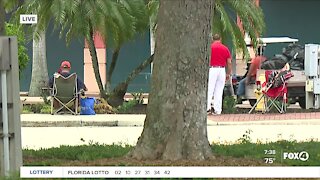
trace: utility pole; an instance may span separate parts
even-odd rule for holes
[[[19,81],[18,54],[17,38],[10,36],[0,36],[0,70],[1,74],[0,83],[1,87],[0,90],[0,109],[1,107],[0,114],[0,177],[7,176],[11,173],[18,172],[22,164],[22,155],[21,134],[20,111],[20,97],[19,90],[20,92]]]

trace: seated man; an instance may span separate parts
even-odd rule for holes
[[[67,77],[73,73],[70,73],[71,67],[71,65],[69,61],[63,61],[61,64],[60,69],[59,67],[59,71],[58,73],[64,77]],[[77,77],[77,91],[80,92],[82,90],[87,91],[87,87],[85,85],[79,77]],[[52,88],[53,88],[54,76],[54,74],[49,80],[49,87]],[[55,108],[59,108],[60,104],[56,101],[54,101],[53,104]]]
[[[244,96],[245,94],[245,86],[249,84],[250,82],[250,81],[254,80],[255,82],[256,78],[256,74],[258,69],[260,69],[261,63],[266,60],[266,57],[265,57],[261,55],[257,55],[256,57],[251,60],[251,64],[248,71],[246,75],[239,83],[239,85],[237,91],[237,95],[240,96]]]

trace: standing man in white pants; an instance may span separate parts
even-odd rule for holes
[[[229,50],[226,46],[221,43],[221,38],[219,34],[214,34],[212,38],[213,41],[211,45],[211,55],[209,72],[208,85],[207,108],[207,112],[210,113],[211,111],[211,105],[212,97],[214,97],[214,101],[213,106],[214,110],[214,114],[221,114],[222,110],[222,104],[223,90],[225,85],[225,81],[230,79],[231,71],[232,67],[231,62],[231,54]]]

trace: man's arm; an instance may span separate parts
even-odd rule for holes
[[[79,89],[84,89],[82,90],[87,91],[87,88],[83,82],[78,76],[77,79],[77,85]]]
[[[250,82],[253,71],[257,70],[258,68],[258,63],[257,65],[258,61],[257,63],[258,60],[255,58],[254,57],[251,61],[251,64],[249,68],[248,72],[246,76],[247,77],[246,80],[246,84],[250,84],[248,83]]]
[[[256,69],[256,65],[255,64],[251,64],[248,71],[247,76],[248,78],[252,76],[251,75],[254,69]]]

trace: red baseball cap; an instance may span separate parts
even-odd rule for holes
[[[71,68],[71,65],[69,61],[64,61],[62,62],[60,67],[67,68]]]

